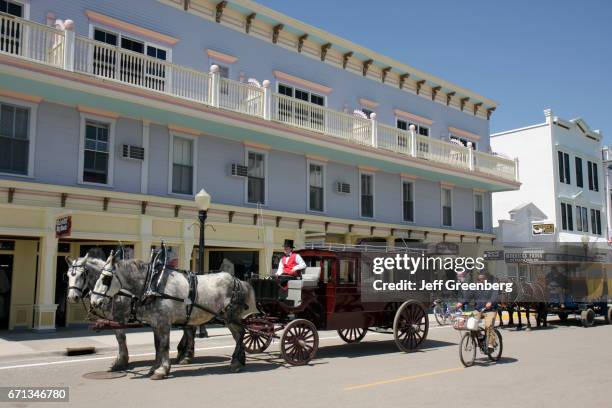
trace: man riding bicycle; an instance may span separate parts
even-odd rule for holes
[[[498,291],[491,289],[489,290],[483,290],[463,291],[463,301],[458,303],[457,304],[457,309],[461,309],[466,304],[473,300],[475,304],[474,316],[479,319],[484,319],[485,325],[485,332],[487,339],[489,352],[493,352],[495,348],[495,339],[494,326],[497,313],[497,307]],[[488,276],[486,272],[481,271],[477,278],[479,283],[483,283],[487,281],[492,284],[492,277]]]

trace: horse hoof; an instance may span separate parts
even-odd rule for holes
[[[180,365],[187,365],[192,363],[193,362],[193,358],[191,357],[184,357],[180,359],[177,364]]]
[[[237,373],[243,370],[244,366],[243,364],[239,363],[232,363],[230,367],[231,372],[233,373]]]
[[[158,368],[158,369],[154,371],[150,378],[152,380],[160,380],[166,378],[166,371],[162,368]]]
[[[128,367],[128,363],[125,361],[120,361],[122,362],[117,361],[113,363],[114,364],[110,367],[110,371],[122,371],[127,369]]]

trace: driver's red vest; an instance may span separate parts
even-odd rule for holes
[[[284,256],[281,259],[281,263],[283,267],[283,274],[297,277],[298,275],[299,277],[299,271],[293,271],[293,268],[298,265],[296,260],[297,254],[293,253],[292,253],[288,256],[290,257]]]

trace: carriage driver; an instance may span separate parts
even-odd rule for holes
[[[284,250],[284,256],[281,258],[276,275],[280,281],[281,287],[286,287],[287,281],[297,279],[301,277],[301,271],[306,268],[306,264],[300,255],[293,252],[294,246],[294,241],[292,240],[286,239],[283,244]]]

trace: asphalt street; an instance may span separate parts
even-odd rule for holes
[[[551,318],[553,324],[547,329],[528,331],[502,330],[504,343],[503,358],[494,364],[479,354],[476,366],[465,368],[461,366],[458,353],[459,333],[449,327],[439,327],[433,320],[427,341],[419,351],[407,354],[398,351],[390,334],[368,333],[361,344],[344,344],[335,332],[320,332],[320,348],[316,359],[308,366],[296,367],[285,365],[279,356],[278,343],[274,343],[266,353],[249,356],[245,370],[237,374],[230,373],[229,361],[233,346],[230,336],[196,340],[196,362],[188,366],[173,365],[170,377],[160,381],[152,381],[145,375],[153,361],[153,346],[131,351],[131,369],[117,379],[90,379],[108,368],[115,355],[109,351],[89,356],[67,357],[55,355],[0,360],[0,386],[66,386],[70,388],[70,403],[51,403],[55,406],[88,407],[168,407],[172,406],[275,407],[404,407],[408,406],[431,407],[493,406],[498,407],[538,407],[559,406],[611,407],[610,391],[612,384],[612,354],[610,350],[612,327],[601,322],[590,328],[583,328],[576,322],[561,323]],[[12,402],[0,406],[41,406],[37,403]]]

